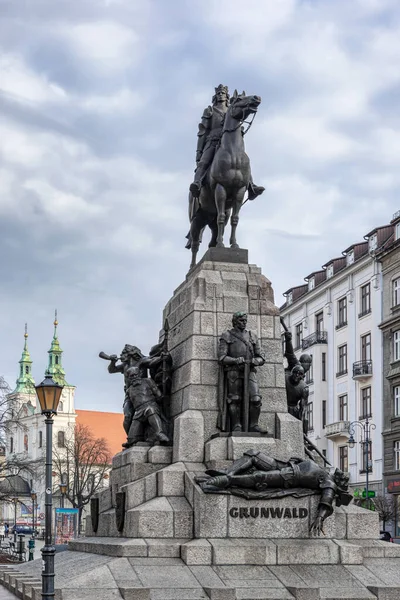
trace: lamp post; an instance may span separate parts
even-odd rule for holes
[[[46,374],[44,380],[36,388],[36,392],[40,405],[42,414],[45,415],[46,433],[45,491],[45,544],[41,551],[43,560],[42,577],[42,600],[49,600],[54,599],[54,564],[55,548],[52,542],[52,435],[53,415],[57,415],[57,410],[63,386],[54,382],[51,376]]]
[[[14,543],[18,542],[17,541],[17,511],[18,497],[14,496],[13,500],[14,508]],[[10,470],[12,477],[16,477],[18,473],[18,468],[14,465],[12,466],[11,466]],[[16,491],[16,484],[14,480],[13,483],[14,491]]]
[[[348,441],[348,445],[351,449],[355,447],[356,442],[354,437],[356,426],[361,430],[361,438],[360,443],[363,449],[363,453],[366,469],[366,498],[367,502],[366,505],[368,509],[370,505],[369,492],[369,474],[370,470],[369,451],[371,440],[371,431],[377,428],[375,424],[370,422],[367,414],[365,421],[355,421],[351,422],[348,429],[350,436]]]
[[[35,504],[37,504],[37,494],[32,489],[31,493],[32,505],[32,538],[34,538],[35,526]]]

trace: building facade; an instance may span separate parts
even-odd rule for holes
[[[45,487],[44,483],[45,439],[46,432],[44,419],[37,398],[35,390],[35,383],[32,373],[32,362],[28,347],[28,333],[25,327],[23,352],[19,364],[19,372],[15,388],[8,398],[15,416],[15,423],[7,432],[6,455],[6,461],[11,464],[18,464],[20,469],[19,475],[29,482],[30,488],[37,493],[36,520],[41,521],[41,517],[44,513]],[[73,433],[77,416],[74,407],[75,386],[69,384],[66,380],[62,362],[62,351],[58,338],[57,330],[58,322],[56,317],[54,323],[54,333],[48,353],[48,364],[46,372],[50,374],[55,382],[64,386],[53,428],[53,446],[60,449],[64,446],[66,437]],[[19,502],[17,509],[17,519],[21,522],[29,522],[33,517],[30,512],[32,504],[25,498],[23,502]],[[15,517],[15,507],[5,505],[3,512],[3,520],[13,524]],[[24,462],[30,468],[24,472],[23,466]],[[55,505],[57,501],[57,494],[55,494]],[[55,487],[60,482],[54,481]]]
[[[384,486],[386,493],[394,498],[396,509],[395,519],[392,525],[392,533],[396,538],[400,538],[400,211],[393,216],[391,224],[393,228],[392,235],[378,253],[377,257],[382,266],[383,307],[381,324],[383,351],[383,464]]]
[[[362,242],[356,243],[343,251],[341,256],[328,261],[322,268],[305,277],[306,284],[290,288],[285,292],[286,302],[281,309],[281,314],[293,336],[294,346],[298,353],[309,352],[313,358],[313,368],[307,376],[310,392],[308,405],[309,437],[324,454],[332,465],[350,473],[350,485],[361,492],[365,489],[368,469],[369,489],[379,493],[383,493],[382,400],[382,366],[383,358],[380,326],[382,310],[382,285],[381,264],[376,255],[392,234],[394,225],[390,224],[375,229],[367,234]],[[355,420],[361,424],[355,427],[354,437],[356,442],[353,448],[349,447],[349,426]],[[371,425],[368,440],[364,436],[367,418]]]

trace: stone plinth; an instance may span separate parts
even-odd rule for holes
[[[285,384],[281,340],[281,328],[278,309],[275,305],[273,292],[270,281],[263,275],[259,267],[247,264],[247,250],[209,249],[199,264],[191,271],[165,307],[163,318],[168,318],[170,328],[169,339],[169,349],[172,355],[175,367],[171,403],[171,414],[175,419],[175,426],[179,433],[179,439],[174,438],[174,460],[188,460],[183,457],[193,454],[198,462],[204,443],[217,433],[218,397],[218,375],[217,348],[221,334],[232,327],[232,314],[239,310],[248,312],[248,328],[258,335],[266,356],[266,364],[258,369],[258,378],[262,399],[262,410],[259,423],[275,438],[280,439],[288,446],[288,456],[295,454],[303,457],[303,444],[300,424],[287,415]],[[184,436],[181,421],[186,422],[185,413],[188,421],[196,430],[196,435]],[[194,411],[201,413],[202,421],[194,422]],[[233,457],[236,453],[232,450],[222,460]]]

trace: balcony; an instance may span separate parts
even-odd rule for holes
[[[363,360],[365,361],[360,361],[353,363],[353,379],[362,381],[367,379],[372,376],[373,372],[372,365],[372,360]]]
[[[326,425],[325,432],[325,436],[330,439],[339,438],[349,438],[349,430],[350,422],[341,420],[337,422]]]
[[[327,344],[327,331],[318,331],[311,334],[302,340],[302,350],[304,350],[316,344]]]
[[[335,327],[335,330],[338,330],[343,328],[347,326],[347,320],[339,322]]]

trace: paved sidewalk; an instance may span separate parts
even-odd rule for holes
[[[16,596],[9,591],[0,584],[0,600],[15,600]]]

